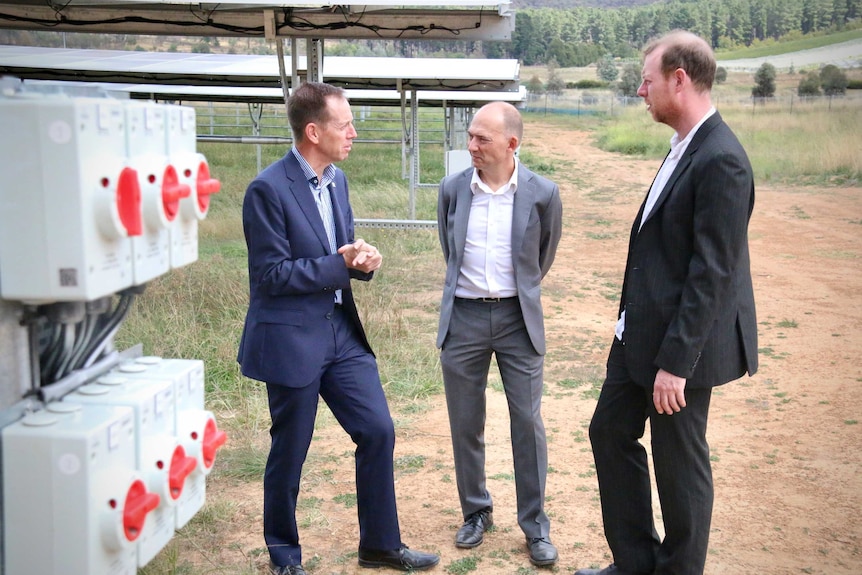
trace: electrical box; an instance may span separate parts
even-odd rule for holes
[[[3,299],[37,303],[60,301],[87,301],[113,294],[133,284],[131,238],[141,234],[142,222],[138,175],[126,160],[125,116],[122,102],[107,98],[77,98],[25,95],[0,99],[0,171],[3,175],[0,198],[0,295]]]
[[[195,458],[187,456],[176,435],[175,394],[173,384],[165,380],[130,379],[115,375],[105,375],[65,396],[63,401],[85,404],[129,406],[134,410],[136,429],[136,465],[149,490],[160,496],[160,504],[151,513],[138,541],[138,566],[143,567],[156,556],[173,537],[175,529],[176,504],[181,499],[187,477],[192,473],[197,463]]]
[[[196,152],[196,117],[194,108],[175,105],[164,105],[167,116],[167,149],[168,161],[175,168],[179,183],[189,188],[190,192],[180,200],[180,210],[171,227],[171,266],[175,268],[184,266],[198,260],[198,222],[205,217],[209,207],[210,195],[220,191],[220,182],[210,176],[208,165],[204,156]]]
[[[5,575],[136,575],[138,566],[136,544],[160,498],[147,489],[145,481],[136,470],[134,413],[130,407],[85,405],[68,402],[54,402],[41,411],[29,414],[2,430],[2,438]]]
[[[170,229],[179,211],[180,201],[191,193],[189,186],[179,182],[175,168],[169,164],[167,153],[167,132],[165,107],[151,102],[132,101],[125,104],[126,124],[126,154],[130,165],[136,172],[141,193],[142,233],[132,239],[133,259],[133,284],[140,285],[170,270]]]
[[[144,356],[122,364],[110,373],[121,377],[172,382],[176,397],[176,426],[177,436],[187,455],[196,459],[197,464],[187,479],[182,494],[176,504],[176,528],[180,530],[205,504],[206,477],[212,470],[218,449],[222,447],[227,439],[225,432],[218,429],[214,414],[204,408],[204,365],[201,360],[169,359],[153,356]]]

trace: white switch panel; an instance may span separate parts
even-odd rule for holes
[[[128,406],[134,410],[136,429],[136,464],[149,490],[160,496],[160,505],[152,511],[138,541],[138,566],[143,567],[156,556],[173,537],[175,529],[175,506],[180,499],[187,479],[197,464],[196,458],[187,456],[175,433],[175,393],[173,384],[166,380],[132,379],[114,375],[105,375],[93,382],[82,386],[64,397],[64,401],[83,404]]]
[[[190,187],[190,194],[181,200],[181,208],[177,218],[172,222],[170,251],[171,255],[171,267],[178,268],[198,260],[198,219],[194,214],[194,207],[196,190],[192,187],[196,181],[198,170],[198,155],[196,151],[196,117],[194,108],[176,105],[165,105],[167,123],[166,150],[169,162],[176,170],[181,183]]]
[[[157,495],[148,491],[142,477],[136,470],[134,413],[130,407],[86,405],[61,402],[49,404],[44,410],[28,415],[2,430],[5,575],[133,575],[137,574],[136,543],[159,499]]]
[[[59,301],[86,301],[113,294],[133,284],[131,236],[140,235],[142,224],[138,176],[125,159],[125,118],[122,102],[108,98],[70,98],[62,96],[0,97],[0,172],[4,176],[0,191],[0,296],[5,299],[36,303]]]
[[[225,432],[219,430],[213,413],[204,409],[204,365],[201,360],[169,359],[153,356],[145,356],[123,363],[112,371],[113,375],[151,380],[162,379],[173,383],[176,394],[176,416],[177,436],[187,455],[196,459],[197,465],[187,479],[182,495],[176,504],[176,528],[182,528],[205,504],[206,477],[211,471],[215,462],[217,451],[227,440]]]
[[[170,227],[179,210],[179,204],[182,194],[189,195],[190,189],[180,184],[175,171],[168,163],[166,135],[167,129],[165,107],[151,102],[132,101],[125,104],[126,126],[126,152],[130,166],[137,172],[141,196],[141,205],[143,221],[142,235],[132,238],[134,285],[141,285],[170,270]]]

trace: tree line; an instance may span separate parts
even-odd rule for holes
[[[513,36],[511,42],[439,42],[409,41],[397,50],[404,56],[433,54],[438,55],[471,54],[478,57],[519,59],[524,65],[540,65],[555,60],[560,67],[584,66],[595,63],[606,54],[622,58],[636,57],[647,40],[674,29],[685,29],[704,37],[715,49],[731,49],[771,40],[790,39],[812,33],[860,27],[862,14],[862,0],[674,0],[667,2],[617,8],[577,7],[568,9],[530,8],[517,10]]]

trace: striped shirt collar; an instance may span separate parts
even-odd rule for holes
[[[299,163],[307,180],[311,186],[315,188],[319,187],[321,188],[328,187],[334,180],[336,169],[334,165],[330,163],[324,168],[322,181],[318,181],[318,176],[308,162],[302,155],[296,147],[292,147],[292,151]]]

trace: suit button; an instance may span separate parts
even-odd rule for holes
[[[333,314],[330,312],[329,312],[325,314],[325,318],[328,320],[332,319]]]

